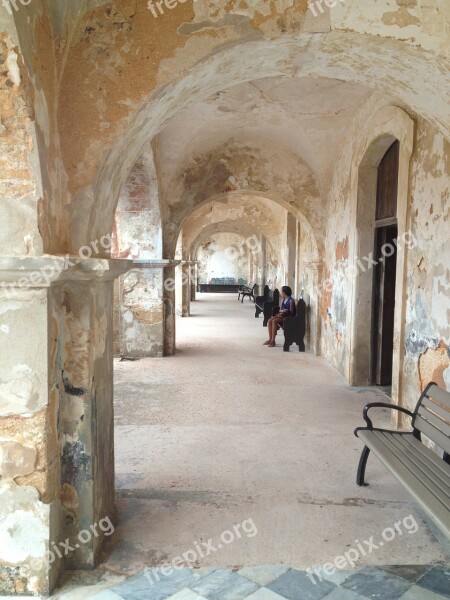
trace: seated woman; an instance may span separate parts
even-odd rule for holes
[[[276,315],[269,319],[268,323],[269,339],[263,344],[274,348],[276,345],[275,341],[278,329],[285,318],[289,316],[295,316],[296,312],[296,306],[295,301],[292,297],[292,289],[288,286],[282,286],[281,295],[283,300],[280,311]]]

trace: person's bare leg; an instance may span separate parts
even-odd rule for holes
[[[274,318],[272,323],[271,340],[269,346],[270,347],[275,347],[276,345],[276,338],[278,326],[279,321],[281,320],[279,319]]]

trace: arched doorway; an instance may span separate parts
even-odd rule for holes
[[[372,287],[371,336],[371,354],[369,376],[369,380],[372,385],[386,386],[390,387],[392,383],[394,332],[395,300],[397,253],[397,238],[398,234],[397,213],[398,178],[399,156],[399,142],[396,140],[385,153],[378,167],[374,230],[374,257],[375,265],[373,270]]]

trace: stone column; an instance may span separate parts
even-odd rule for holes
[[[192,261],[182,261],[181,267],[182,271],[182,288],[181,292],[182,296],[181,309],[181,317],[190,317],[190,305],[192,289],[192,279],[195,279],[195,267],[196,263]]]
[[[287,254],[286,277],[286,285],[290,286],[294,293],[295,290],[296,273],[297,251],[297,220],[291,213],[287,213],[287,227],[286,234]]]
[[[121,356],[133,358],[150,357],[162,357],[164,344],[164,271],[169,262],[164,260],[134,260],[130,271],[121,277],[120,282],[119,300],[120,324],[120,352]]]
[[[175,289],[176,287],[175,272],[176,267],[180,264],[180,260],[166,260],[165,262],[163,290],[164,304],[164,335],[163,352],[164,356],[171,356],[175,354],[176,346],[175,330],[176,328],[176,302]]]
[[[103,518],[114,519],[114,492],[112,344],[112,309],[113,279],[128,268],[127,261],[65,259],[59,257],[27,258],[0,258],[0,363],[0,566],[1,592],[8,594],[50,594],[62,569],[93,568],[105,534],[98,525]],[[68,551],[58,544],[67,539],[72,550]]]
[[[322,281],[323,275],[323,262],[317,261],[304,263],[305,275],[305,282],[304,297],[307,307],[307,336],[306,334],[307,349],[316,355],[320,355],[321,321],[321,307],[323,295],[327,291],[323,289]]]
[[[257,281],[259,288],[258,293],[261,295],[263,292],[265,284],[266,286],[267,274],[267,240],[264,235],[261,240],[260,272],[260,276],[258,282]]]
[[[191,275],[190,287],[191,291],[191,297],[190,295],[191,302],[196,300],[197,284],[198,275],[197,270],[197,262],[192,260]]]
[[[253,282],[253,268],[254,258],[252,253],[251,252],[247,252],[246,258],[248,261],[248,278],[247,285],[250,285],[255,282]]]

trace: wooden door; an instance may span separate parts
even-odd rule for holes
[[[377,192],[375,218],[374,258],[377,264],[374,268],[373,286],[372,335],[372,347],[371,376],[372,384],[385,386],[392,384],[392,372],[396,276],[397,250],[396,242],[398,232],[396,215],[397,209],[399,154],[399,142],[395,141],[383,157],[378,169]]]
[[[378,262],[374,270],[374,286],[372,335],[372,384],[385,386],[392,384],[392,372],[394,329],[395,295],[397,252],[395,241],[397,237],[397,225],[381,227],[376,229],[374,259]]]

